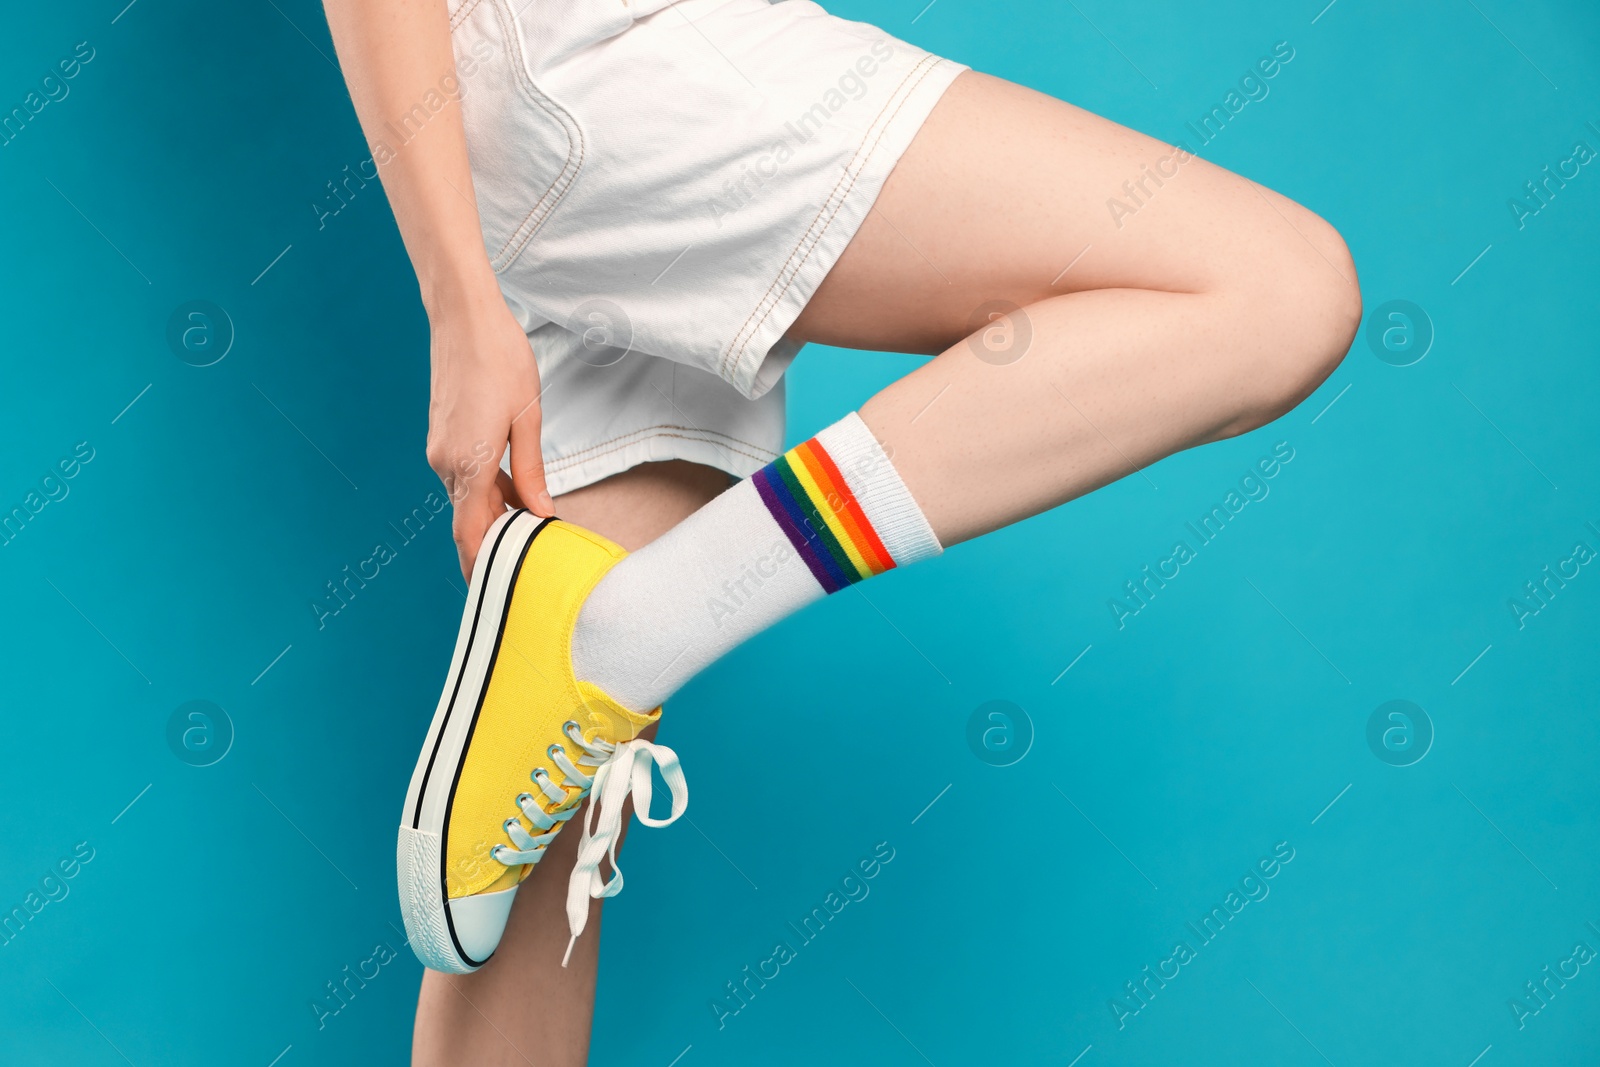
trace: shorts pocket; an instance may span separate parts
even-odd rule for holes
[[[461,84],[461,105],[485,247],[497,275],[512,266],[573,184],[584,160],[584,135],[574,116],[540,89],[530,74],[525,44],[507,0],[463,0],[451,12],[452,42]]]

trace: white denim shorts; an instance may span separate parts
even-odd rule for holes
[[[528,331],[541,374],[544,460],[552,493],[568,492],[643,462],[682,458],[746,477],[780,453],[785,439],[782,375],[800,347],[783,337],[854,236],[891,171],[946,88],[965,69],[867,25],[837,18],[807,0],[460,0],[450,10],[457,76],[485,245],[507,302]]]

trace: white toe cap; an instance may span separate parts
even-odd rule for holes
[[[493,953],[501,940],[517,888],[514,886],[508,889],[449,900],[447,905],[453,930],[457,941],[467,956],[476,961],[484,961]]]

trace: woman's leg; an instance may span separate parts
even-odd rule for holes
[[[943,545],[953,544],[1056,506],[1183,448],[1250,430],[1287,412],[1320,384],[1344,356],[1359,323],[1361,304],[1354,267],[1339,234],[1310,211],[1237,175],[1059,100],[970,71],[954,82],[897,165],[866,222],[791,331],[793,337],[847,347],[942,354],[873,397],[860,413],[885,447]],[[993,301],[1023,309],[976,333],[997,311]]]
[[[874,211],[792,330],[797,338],[851,347],[943,354],[875,396],[861,412],[945,546],[1063,503],[1175,451],[1259,426],[1299,403],[1338,364],[1359,324],[1360,300],[1353,266],[1340,238],[1325,222],[1284,198],[1196,158],[1177,163],[1171,147],[1038,93],[969,72],[950,88],[892,174]],[[571,967],[563,973],[565,875],[573,863],[577,837],[564,833],[518,898],[495,961],[473,976],[426,975],[419,1007],[415,1063],[523,1063],[535,1030],[543,1050],[578,1065],[586,1055],[598,939],[580,938]],[[687,516],[727,483],[719,473],[678,463],[674,477],[644,467],[557,502],[560,514],[636,548]],[[993,301],[1020,307],[1001,322],[990,323]]]
[[[506,930],[492,961],[479,971],[466,975],[424,974],[414,1032],[413,1064],[419,1067],[494,1067],[535,1064],[539,1067],[581,1067],[587,1060],[599,952],[600,900],[592,901],[587,933],[577,941],[567,968],[560,966],[569,936],[565,907],[568,877],[575,862],[580,834],[571,831],[557,836],[547,855],[518,891]],[[612,539],[630,551],[643,546],[682,520],[728,486],[727,474],[701,465],[674,461],[646,464],[556,499],[557,515]]]

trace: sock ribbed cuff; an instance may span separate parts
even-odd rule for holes
[[[861,507],[872,527],[898,567],[942,553],[942,547],[919,507],[870,429],[857,413],[853,412],[837,423],[823,430],[814,438],[831,457],[846,480],[851,494]]]
[[[938,540],[887,456],[863,421],[855,413],[795,447],[750,478],[769,514],[777,523],[826,593],[831,593],[882,572],[942,552]]]

